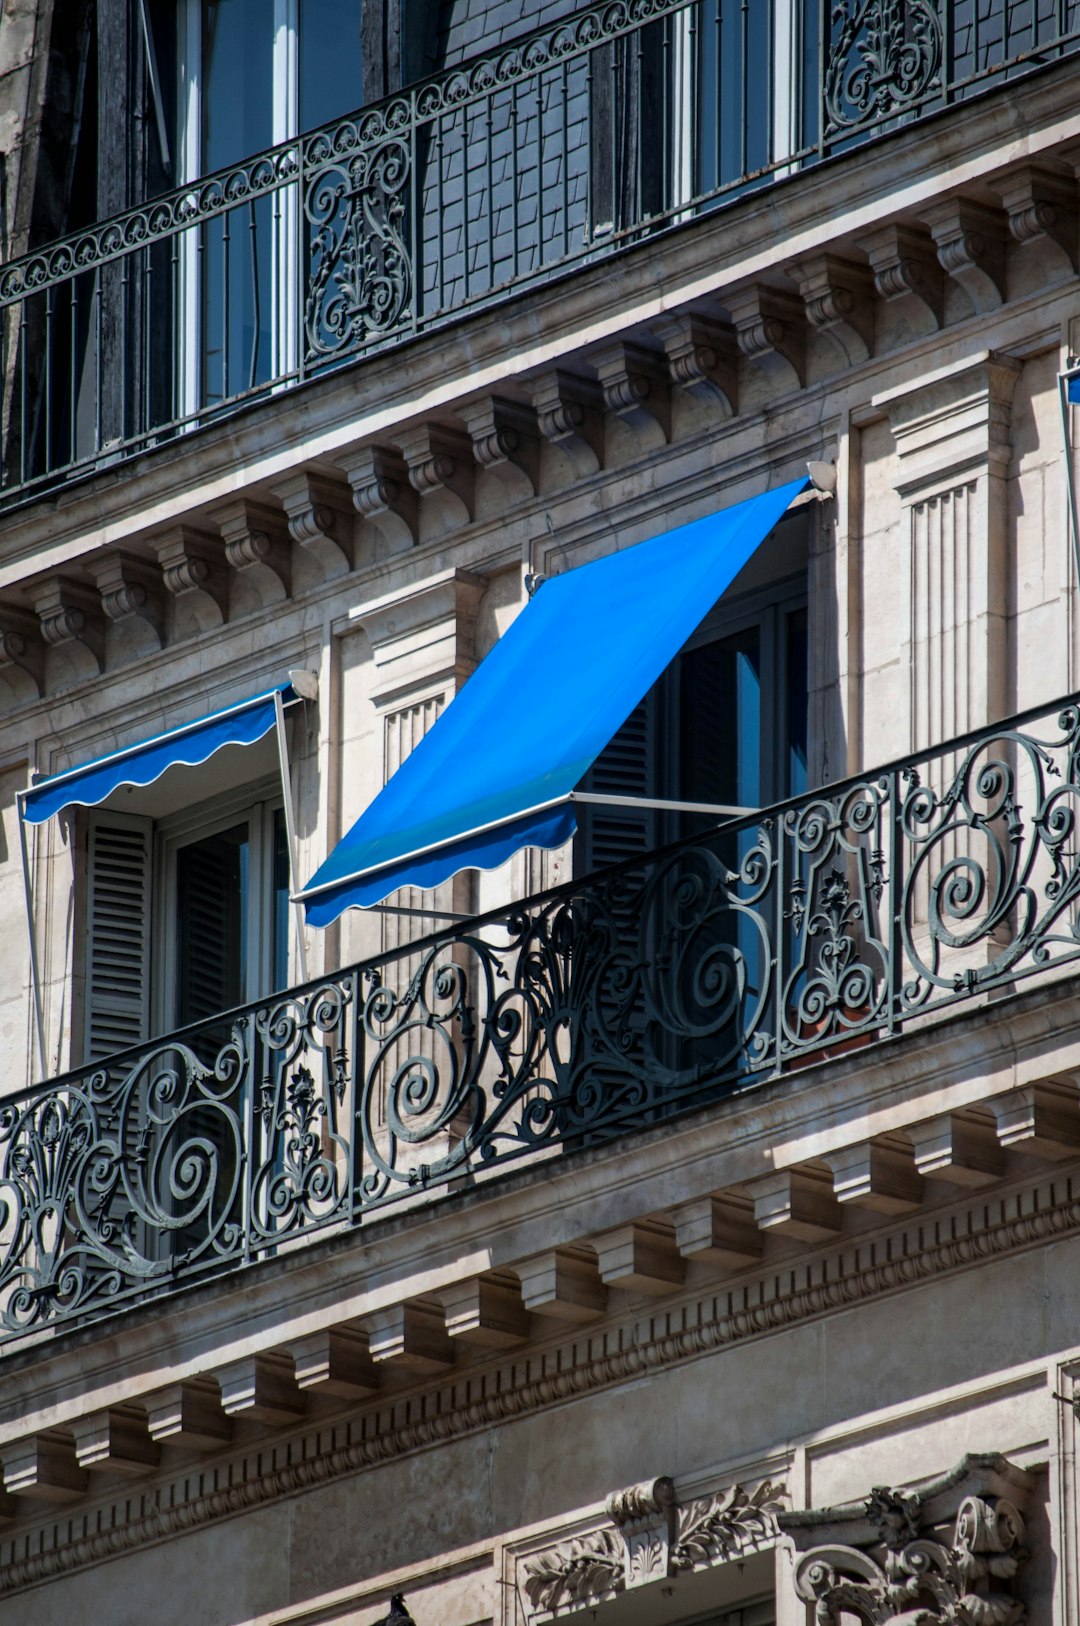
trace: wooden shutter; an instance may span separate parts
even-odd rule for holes
[[[90,1063],[147,1039],[149,1028],[152,827],[150,819],[105,811],[90,814],[88,846],[88,911],[84,1055]]]
[[[655,687],[639,704],[595,762],[581,789],[601,794],[641,797],[656,795],[659,736],[660,695]],[[607,808],[583,803],[577,807],[579,832],[575,853],[575,869],[579,876],[641,854],[659,843],[656,810],[631,808]]]

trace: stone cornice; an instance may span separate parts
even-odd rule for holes
[[[917,1222],[865,1242],[819,1253],[799,1267],[748,1279],[699,1297],[690,1314],[684,1304],[646,1314],[633,1324],[581,1337],[366,1411],[270,1447],[256,1446],[112,1503],[90,1505],[67,1519],[48,1518],[53,1538],[47,1552],[33,1538],[34,1520],[18,1528],[18,1558],[9,1536],[0,1545],[0,1593],[9,1593],[376,1466],[569,1401],[580,1399],[710,1354],[1055,1240],[1080,1234],[1080,1179],[1075,1175],[1042,1182],[991,1204],[981,1201],[955,1211],[936,1226]]]

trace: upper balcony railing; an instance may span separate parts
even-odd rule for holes
[[[429,1204],[497,1177],[504,1166],[554,1158],[824,1060],[931,1028],[942,1019],[1069,973],[1080,959],[1080,699],[1071,699],[855,779],[801,797],[287,992],[157,1040],[0,1102],[0,1340],[61,1329],[368,1221],[391,1204]]]
[[[1060,59],[1080,46],[1079,0],[614,0],[416,85],[377,105],[157,198],[0,269],[0,502],[22,499],[149,447],[236,408],[612,253],[880,134]]]

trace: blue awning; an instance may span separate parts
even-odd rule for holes
[[[287,705],[299,697],[288,681],[233,706],[46,779],[32,786],[21,798],[23,821],[38,826],[72,805],[96,807],[122,786],[147,787],[174,765],[200,766],[225,746],[254,744],[274,727],[278,694]]]
[[[432,888],[462,868],[496,868],[523,846],[559,847],[577,827],[571,796],[598,756],[790,505],[812,482],[805,478],[546,581],[401,767],[335,848],[301,894],[310,925],[327,926],[350,906],[372,906],[403,885]]]
[[[1066,396],[1070,404],[1080,404],[1080,372],[1066,377]]]

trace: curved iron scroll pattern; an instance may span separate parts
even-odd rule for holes
[[[463,1174],[479,1181],[512,1158],[570,1151],[745,1085],[902,1032],[906,1022],[1080,962],[1080,704],[1066,703],[1052,726],[1044,715],[1000,726],[955,747],[813,794],[449,931],[0,1103],[0,1326],[9,1338],[106,1309],[261,1256],[398,1199],[426,1201]]]
[[[942,26],[934,0],[841,0],[832,9],[832,45],[827,60],[823,90],[827,134],[833,134],[878,119],[893,117],[915,106],[939,84],[943,49]]]

